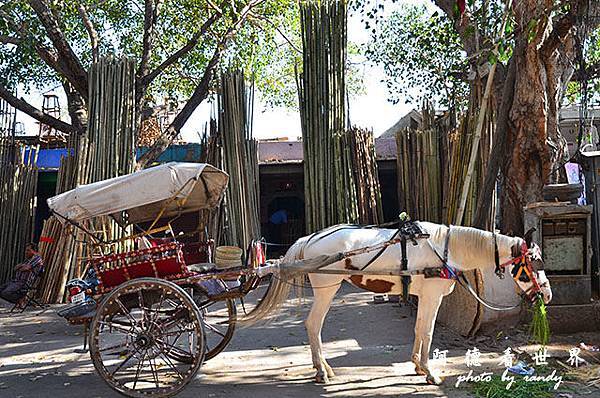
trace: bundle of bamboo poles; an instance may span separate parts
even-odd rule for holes
[[[227,241],[225,234],[225,207],[222,205],[215,209],[206,209],[200,210],[199,221],[200,240],[205,241],[209,239],[213,239],[216,247]],[[220,169],[224,169],[222,149],[216,117],[212,117],[206,125],[203,133],[200,137],[201,153],[200,162],[210,164]]]
[[[305,207],[307,231],[311,232],[340,222],[356,222],[358,218],[356,191],[353,180],[352,157],[348,143],[344,136],[346,125],[346,82],[345,78],[347,53],[347,2],[334,0],[310,0],[300,2],[301,29],[303,46],[303,69],[297,82],[298,86],[304,155]]]
[[[461,225],[471,225],[474,217],[480,189],[482,185],[491,150],[492,136],[495,124],[493,113],[488,113],[485,117],[481,135],[477,143],[478,148],[473,149],[476,126],[481,96],[476,87],[473,87],[471,98],[471,105],[466,113],[461,117],[457,127],[449,132],[446,139],[446,153],[447,161],[446,165],[447,185],[445,189],[444,202],[446,206],[444,210],[444,222]],[[477,151],[477,156],[466,192],[467,196],[462,198],[469,169],[469,157],[473,150]],[[487,217],[486,225],[491,228],[494,224],[495,206],[491,206],[491,210]],[[464,200],[464,211],[459,210],[462,200]]]
[[[407,129],[397,132],[396,137],[397,146],[398,194],[401,209],[407,212],[413,219],[426,220],[434,222],[443,222],[443,211],[444,201],[442,189],[444,176],[443,159],[443,147],[440,134],[445,134],[436,123],[435,112],[430,104],[426,102],[423,107],[422,114],[422,122],[417,130]]]
[[[397,150],[398,194],[401,207],[414,219],[426,220],[440,223],[470,225],[473,218],[480,188],[489,156],[493,126],[493,115],[488,116],[479,144],[479,151],[467,197],[463,217],[457,221],[457,213],[468,167],[468,159],[472,149],[476,112],[469,111],[457,117],[450,112],[440,116],[436,116],[432,106],[426,102],[423,107],[421,125],[416,129],[407,129],[396,133]],[[489,216],[488,224],[493,225],[493,211]]]
[[[61,159],[56,194],[72,189],[79,185],[111,178],[133,172],[135,165],[135,136],[137,119],[134,102],[135,96],[135,74],[134,61],[127,59],[104,58],[91,66],[89,73],[88,127],[85,136],[71,135],[68,140],[69,155]],[[44,224],[42,235],[41,253],[46,263],[46,273],[42,283],[41,298],[47,302],[58,302],[63,300],[65,282],[69,279],[80,276],[83,270],[81,260],[93,254],[93,246],[87,236],[70,226],[61,224],[55,217],[50,217]],[[118,239],[124,232],[114,222],[104,219],[85,225],[89,230],[94,231],[106,239]],[[129,248],[123,245],[112,249],[117,250],[125,250]]]
[[[10,127],[0,130],[0,276],[0,284],[13,277],[14,266],[24,260],[24,250],[26,245],[31,242],[33,226],[35,215],[35,202],[38,172],[36,164],[39,147],[27,147],[15,143],[12,136],[3,134],[1,130],[10,131]]]
[[[134,170],[136,147],[135,137],[136,132],[135,89],[135,62],[130,59],[103,58],[91,66],[89,73],[90,80],[88,113],[87,146],[91,150],[86,153],[82,151],[79,160],[80,165],[85,165],[85,178],[86,184],[130,173]]]
[[[348,142],[348,147],[352,156],[352,164],[354,183],[356,190],[359,218],[360,224],[378,224],[383,222],[383,212],[381,200],[381,193],[376,158],[374,137],[373,132],[362,128],[354,127],[346,131],[346,139]]]
[[[228,244],[235,245],[244,248],[248,246],[252,240],[260,237],[259,198],[258,143],[252,138],[253,100],[253,89],[246,87],[243,73],[238,70],[225,72],[221,76],[218,103],[218,129],[222,147],[222,156],[224,169],[229,175],[229,183],[225,198],[226,210],[226,229],[225,234]]]

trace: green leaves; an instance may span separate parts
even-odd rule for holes
[[[365,49],[366,56],[369,60],[382,66],[386,74],[385,82],[392,102],[396,103],[402,100],[409,102],[417,101],[425,97],[436,100],[445,105],[457,99],[465,98],[468,90],[467,84],[456,76],[467,71],[466,59],[458,36],[451,21],[444,14],[437,12],[431,13],[423,6],[408,6],[390,14],[388,18],[380,25],[378,33],[374,34]]]
[[[278,97],[281,93],[290,98],[296,96],[286,94],[294,85],[293,65],[296,58],[295,53],[279,32],[283,33],[299,47],[297,2],[293,0],[267,0],[253,9],[253,16],[240,26],[235,35],[229,42],[222,64],[226,66],[233,62],[240,64],[251,74],[256,77],[259,90],[265,90],[269,96]],[[74,50],[86,70],[92,60],[89,36],[77,9],[80,4],[85,6],[90,19],[98,33],[100,55],[127,56],[139,60],[141,56],[144,27],[144,0],[78,0],[52,2],[51,7],[67,40]],[[0,81],[9,87],[46,88],[60,85],[63,79],[58,73],[41,59],[36,47],[42,47],[52,50],[52,46],[36,16],[25,0],[5,0],[0,5],[0,36],[20,36],[21,42],[17,45],[0,43]],[[150,87],[147,96],[151,101],[162,102],[164,97],[179,101],[187,99],[195,88],[215,50],[216,44],[227,30],[235,21],[239,12],[249,1],[216,2],[222,9],[222,15],[199,40],[195,47],[179,60],[159,74]],[[187,44],[209,18],[215,14],[212,0],[164,0],[160,6],[154,29],[154,43],[149,62],[149,71],[154,70],[165,60]]]

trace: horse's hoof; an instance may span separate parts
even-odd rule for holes
[[[328,376],[325,374],[321,374],[317,373],[317,374],[315,377],[315,382],[319,384],[327,384],[329,381]]]
[[[427,373],[419,366],[415,366],[415,371],[417,375],[426,375]]]
[[[442,383],[443,381],[441,377],[434,375],[429,374],[428,376],[427,374],[426,380],[428,384],[437,385],[443,384]]]
[[[326,373],[328,377],[328,378],[332,378],[335,377],[335,374],[333,370],[330,366],[326,366]]]

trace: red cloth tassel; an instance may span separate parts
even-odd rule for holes
[[[457,3],[461,16],[464,14],[466,8],[466,4],[465,0],[457,0]]]

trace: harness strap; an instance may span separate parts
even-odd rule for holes
[[[495,273],[500,279],[504,279],[504,270],[505,269],[501,268],[499,256],[499,252],[497,242],[497,237],[495,232],[492,233],[493,238],[494,248]]]
[[[401,245],[401,251],[402,255],[401,262],[401,272],[408,271],[407,244],[406,236],[402,236]],[[409,285],[411,280],[410,276],[402,276],[401,280],[402,282],[402,295],[404,303],[408,303],[409,289]]]
[[[444,249],[443,258],[442,260],[444,264],[447,264],[448,260],[449,244],[450,235],[452,226],[450,225],[449,224],[447,235],[446,233],[445,241],[445,245]]]
[[[374,255],[361,269],[361,271],[364,270],[372,264],[384,253],[388,246],[384,246],[381,250]],[[406,244],[405,239],[402,235],[402,240],[403,248],[402,250],[403,262],[406,255],[405,254]],[[393,240],[401,233],[400,227],[388,241],[392,241]]]

